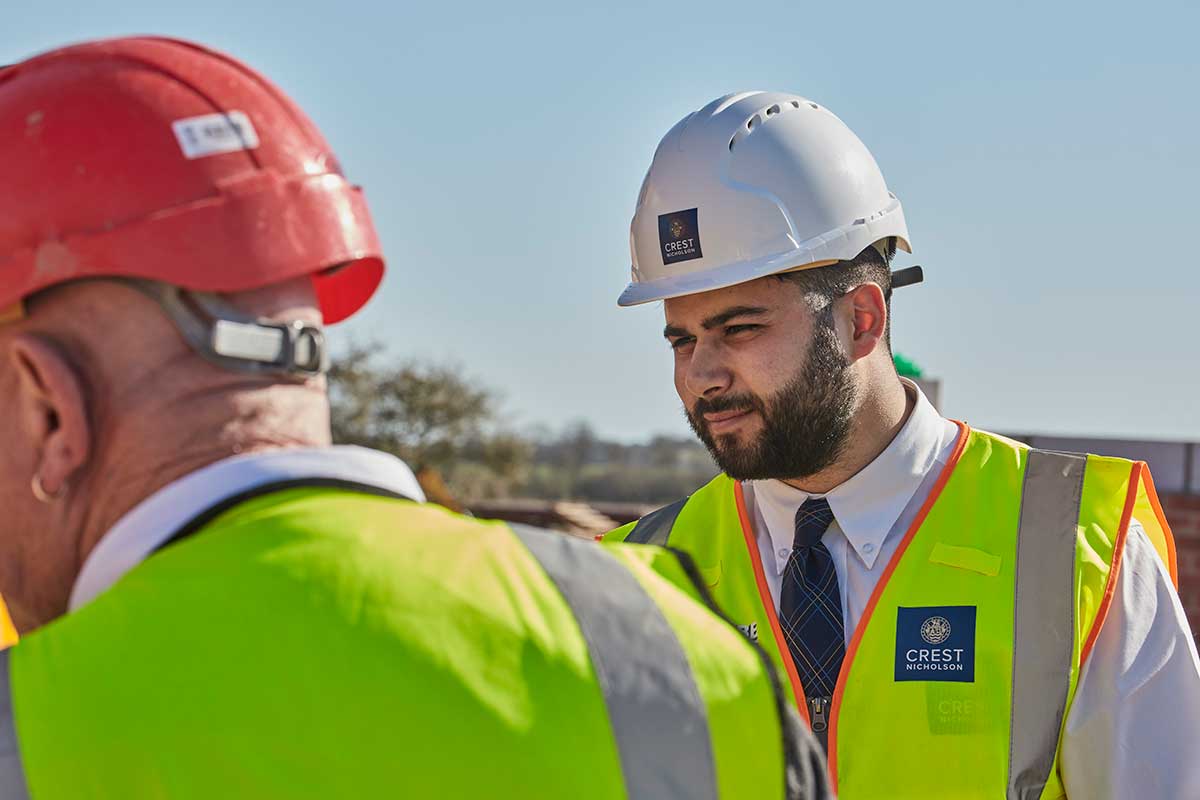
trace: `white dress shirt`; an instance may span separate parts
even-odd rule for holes
[[[153,553],[184,525],[223,501],[264,486],[306,479],[332,479],[378,487],[423,503],[425,497],[413,473],[402,461],[385,453],[355,446],[338,446],[326,448],[286,449],[236,456],[221,460],[172,482],[131,509],[105,534],[87,557],[74,585],[68,606],[72,611],[98,596]]]
[[[1200,740],[1200,660],[1182,607],[1166,569],[1137,520],[1131,524],[1110,610],[1081,676],[1066,723],[1060,767],[1070,800],[1125,800],[1138,797],[1159,800],[1200,797],[1200,759],[1194,752]],[[879,580],[954,449],[959,427],[939,415],[913,382],[905,381],[905,389],[916,396],[915,408],[897,436],[865,469],[824,495],[836,519],[821,539],[830,552],[839,581],[847,645]],[[777,480],[745,482],[743,486],[770,593],[778,610],[781,580],[793,542],[795,512],[811,495]]]

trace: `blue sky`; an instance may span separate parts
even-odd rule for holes
[[[6,15],[0,33],[0,64],[69,41],[140,31],[184,36],[226,49],[267,73],[299,101],[326,133],[351,177],[366,187],[390,262],[385,287],[364,313],[339,329],[341,337],[384,340],[395,354],[450,361],[501,394],[514,425],[589,420],[601,433],[624,440],[686,431],[672,386],[660,306],[618,309],[614,301],[628,279],[628,225],[639,184],[658,140],[677,119],[722,93],[751,87],[794,91],[830,107],[866,141],[904,205],[916,254],[902,261],[926,266],[927,284],[896,294],[893,344],[944,381],[944,412],[983,427],[1012,431],[1200,440],[1199,258],[1200,170],[1200,59],[1194,35],[1200,16],[1195,3],[915,3],[827,3],[394,4],[357,0],[336,3],[209,0],[189,4],[144,0],[45,0]]]

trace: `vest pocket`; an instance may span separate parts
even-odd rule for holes
[[[941,542],[936,542],[929,557],[929,562],[973,571],[991,577],[997,576],[1000,572],[1003,561],[1001,557],[978,549],[951,545]]]

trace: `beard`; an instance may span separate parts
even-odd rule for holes
[[[808,350],[804,368],[773,395],[766,398],[747,393],[698,400],[690,411],[684,409],[690,425],[722,471],[735,480],[798,479],[811,477],[833,465],[844,451],[850,435],[857,396],[849,362],[841,351],[832,327],[821,326],[817,330]],[[755,411],[762,422],[762,429],[752,442],[741,443],[735,433],[713,436],[702,415],[725,411]]]

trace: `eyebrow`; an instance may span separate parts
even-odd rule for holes
[[[768,308],[753,306],[735,306],[704,319],[701,324],[702,329],[709,330],[721,326],[736,318],[746,316],[760,316],[768,312]],[[685,329],[669,324],[664,328],[663,335],[667,338],[684,336],[688,333]]]

